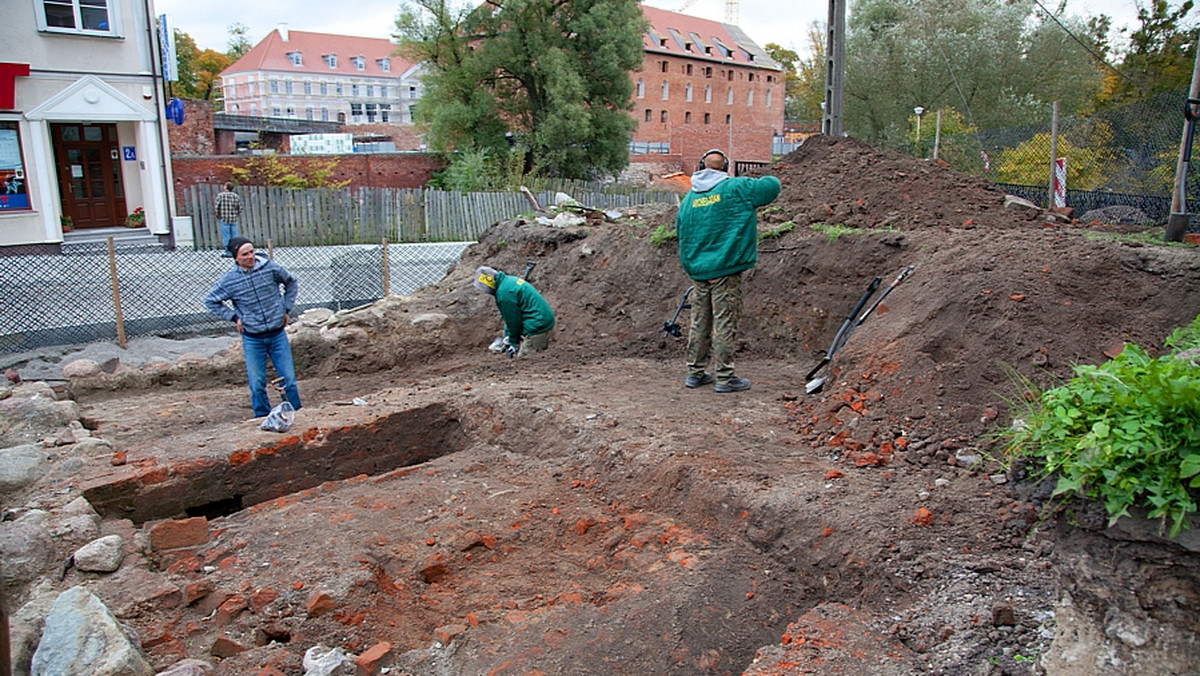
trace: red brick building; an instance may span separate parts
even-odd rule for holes
[[[668,154],[681,157],[684,171],[691,170],[706,150],[719,147],[735,161],[770,162],[773,135],[784,132],[784,88],[782,68],[738,27],[642,5],[642,9],[650,25],[643,39],[646,54],[642,70],[631,74],[635,87],[633,113],[639,124],[630,141],[634,160],[640,155]]]

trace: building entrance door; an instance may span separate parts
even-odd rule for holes
[[[59,182],[62,213],[70,219],[74,228],[97,228],[123,225],[127,214],[121,171],[121,159],[115,124],[51,124],[51,130]]]

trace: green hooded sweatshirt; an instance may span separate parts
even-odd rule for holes
[[[704,281],[733,274],[755,267],[757,259],[757,229],[756,208],[770,204],[778,195],[782,186],[777,178],[770,176],[759,178],[731,178],[722,171],[705,169],[692,174],[692,189],[683,197],[677,214],[676,229],[682,267],[692,280]]]
[[[507,275],[497,270],[496,279],[495,301],[505,325],[505,334],[511,345],[517,345],[524,336],[541,334],[550,330],[555,326],[555,316],[550,306],[533,286],[521,278]]]

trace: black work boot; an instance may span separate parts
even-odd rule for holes
[[[725,382],[717,383],[714,388],[716,392],[720,393],[737,392],[750,389],[750,382],[748,379],[735,377]]]

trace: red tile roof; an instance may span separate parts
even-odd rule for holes
[[[399,77],[412,67],[413,63],[394,55],[397,45],[386,39],[359,37],[291,30],[285,31],[289,37],[285,43],[279,29],[273,31],[220,75],[225,76],[239,73],[261,71],[288,71],[301,73],[357,75],[380,77]],[[288,54],[299,51],[303,60],[301,66],[292,65]],[[323,57],[329,54],[337,55],[336,68],[329,68]],[[358,70],[352,62],[352,57],[363,56],[364,70]],[[378,62],[381,58],[390,61],[390,72],[383,71]]]
[[[718,22],[643,5],[641,8],[651,27],[643,37],[644,50],[653,53],[663,53],[728,63],[777,69],[777,64],[738,27]]]

